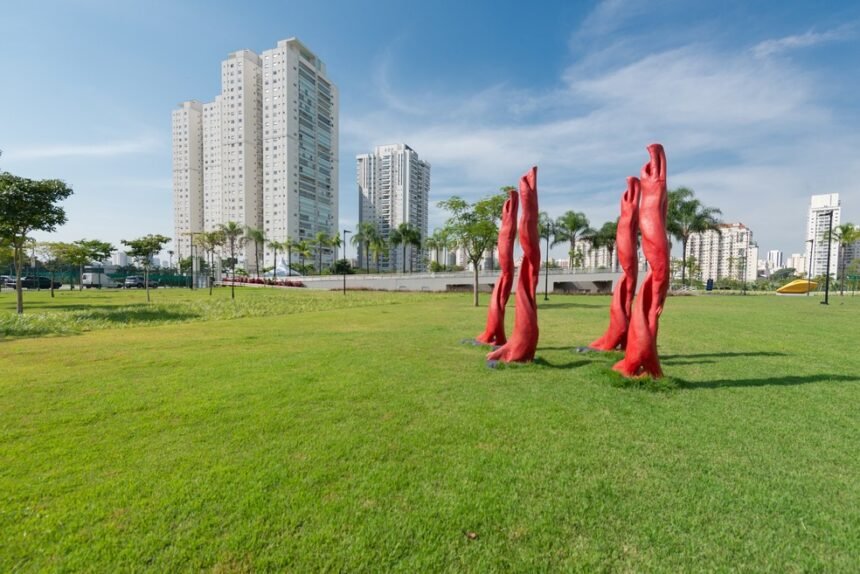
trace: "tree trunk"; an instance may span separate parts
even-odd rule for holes
[[[547,237],[546,240],[545,268],[545,293],[544,300],[548,302],[548,267],[549,245],[549,237]]]
[[[685,236],[682,240],[682,270],[681,285],[683,286],[685,285],[686,267],[686,251],[687,239]]]
[[[16,247],[15,250],[16,287],[16,302],[17,314],[22,315],[23,313],[23,298],[21,274],[23,269],[22,254],[21,248]]]
[[[369,274],[369,244],[365,243],[365,257],[366,269],[366,273]],[[376,259],[377,267],[377,273],[379,272],[378,265],[378,254]]]
[[[54,298],[54,272],[52,269],[50,276],[51,283],[50,288],[51,298]]]
[[[842,254],[842,269],[840,285],[840,296],[844,296],[845,271],[845,265],[846,259],[844,255],[844,251],[843,249],[841,256]]]
[[[402,271],[405,275],[406,271],[406,244],[404,243],[402,250],[403,254],[403,258]]]
[[[479,287],[479,269],[478,271],[479,260],[474,260],[473,263],[474,275],[473,294],[473,298],[474,306],[477,307],[479,306],[479,295],[478,291]]]
[[[82,277],[83,273],[83,265],[82,263],[79,267],[79,291],[83,291],[83,281]]]
[[[146,265],[144,268],[144,276],[145,288],[147,300],[148,304],[150,301],[149,285],[148,276],[148,268]]]

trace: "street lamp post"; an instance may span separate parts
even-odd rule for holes
[[[343,291],[344,297],[346,294],[346,265],[347,259],[346,255],[347,249],[347,241],[346,236],[352,232],[344,228],[343,233],[343,255],[344,255],[343,259],[345,263],[342,268],[343,272]]]
[[[814,238],[805,241],[810,244],[809,259],[807,280],[807,296],[811,295],[810,294],[811,286],[812,263],[814,254]]]
[[[829,294],[830,274],[829,272],[831,260],[832,236],[833,210],[832,210],[827,213],[829,216],[829,228],[827,238],[828,239],[827,246],[827,256],[825,272],[825,299],[820,303],[822,304],[829,305]]]

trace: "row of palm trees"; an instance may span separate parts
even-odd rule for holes
[[[387,240],[371,222],[361,222],[350,240],[357,249],[364,250],[364,259],[367,273],[369,273],[371,251],[375,259],[376,271],[379,272],[380,262],[380,257],[389,253],[391,249],[402,248],[402,272],[406,273],[407,247],[418,249],[420,255],[421,247],[431,248],[434,244],[430,237],[422,241],[421,232],[410,223],[401,223],[395,228],[389,231]],[[414,257],[409,257],[410,273],[413,269]]]

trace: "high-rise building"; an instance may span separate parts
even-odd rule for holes
[[[807,225],[807,236],[806,255],[812,259],[812,278],[817,277],[826,273],[835,275],[838,269],[839,253],[839,244],[835,241],[825,241],[825,236],[831,226],[830,215],[832,211],[832,227],[834,228],[839,225],[841,212],[839,194],[824,194],[811,196]],[[828,243],[830,244],[830,264],[829,271],[824,271],[827,269]]]
[[[185,101],[172,114],[173,195],[174,211],[174,231],[173,244],[178,257],[188,257],[191,253],[191,233],[203,231],[204,207],[203,196],[202,117],[202,105],[196,101]]]
[[[359,223],[372,223],[380,235],[388,241],[391,231],[404,223],[411,224],[420,234],[422,240],[427,237],[428,219],[428,203],[430,184],[430,163],[419,159],[418,154],[406,144],[378,145],[372,154],[357,155],[357,177],[359,196]],[[404,269],[403,248],[391,248],[386,256],[380,258],[380,266],[390,270]],[[419,250],[407,246],[405,269],[424,270]],[[365,266],[364,249],[359,249],[360,264]]]
[[[710,279],[716,280],[727,278],[745,281],[755,281],[757,274],[758,246],[752,241],[752,231],[741,223],[719,224],[719,231],[715,230],[691,234],[687,244],[687,259],[694,257],[703,281]]]
[[[210,230],[232,221],[246,227],[265,230],[268,241],[312,239],[319,230],[331,235],[337,233],[338,209],[337,177],[338,105],[336,88],[326,77],[324,64],[294,37],[277,43],[277,47],[264,52],[262,57],[247,49],[231,53],[221,65],[221,93],[210,103],[186,102],[174,114],[174,204],[177,233]],[[249,242],[238,256],[246,271],[256,272],[255,245]],[[190,236],[176,244],[178,257],[190,256]],[[185,164],[196,164],[197,173],[186,176]],[[260,251],[259,256],[265,265],[267,252]],[[196,130],[196,136],[183,139],[192,129]]]
[[[770,250],[767,254],[767,269],[772,271],[773,270],[778,270],[783,268],[783,253],[779,250]]]
[[[263,153],[263,200],[265,217],[264,228],[268,238],[281,242],[288,239],[313,241],[317,233],[336,234],[338,221],[338,96],[336,88],[327,76],[325,64],[294,37],[277,43],[277,47],[263,52],[263,126],[262,131]],[[324,252],[323,263],[331,262],[332,253]]]
[[[808,260],[806,255],[798,253],[792,253],[786,262],[785,267],[794,269],[796,274],[806,276],[808,272]]]

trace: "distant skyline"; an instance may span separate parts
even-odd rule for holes
[[[11,4],[3,8],[4,32],[0,39],[4,89],[0,93],[0,169],[30,178],[63,178],[76,192],[66,203],[69,223],[50,236],[58,240],[97,238],[115,243],[149,233],[173,234],[170,113],[181,100],[209,101],[219,92],[220,63],[228,53],[247,48],[257,52],[295,35],[327,63],[328,74],[340,89],[340,228],[354,229],[359,217],[354,157],[379,145],[406,142],[433,165],[428,229],[440,226],[446,217],[434,204],[454,194],[473,201],[512,183],[533,164],[539,165],[540,208],[555,217],[567,210],[585,211],[594,227],[615,218],[626,175],[636,175],[647,157],[644,147],[655,140],[667,147],[670,187],[689,186],[706,205],[721,208],[725,222],[740,222],[751,228],[762,253],[776,249],[788,254],[804,251],[806,217],[811,194],[840,193],[843,222],[860,223],[860,110],[856,96],[860,82],[860,6],[855,2],[730,2],[692,4],[678,0],[636,1],[616,0],[588,3],[544,2],[536,7],[513,3],[444,1],[406,7],[398,2],[281,2],[276,3],[52,1]],[[560,245],[551,255],[565,256]]]

